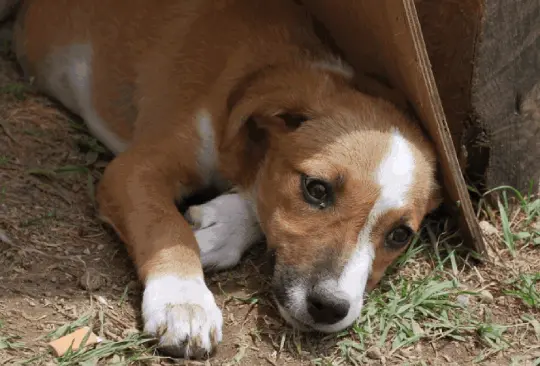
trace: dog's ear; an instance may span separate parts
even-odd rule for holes
[[[222,138],[221,146],[226,148],[232,144],[242,128],[246,127],[251,131],[263,131],[270,136],[275,136],[293,131],[300,127],[304,122],[310,119],[309,112],[304,109],[299,103],[295,103],[291,96],[281,96],[273,94],[262,97],[245,97],[236,105],[232,109],[225,132]],[[249,135],[257,135],[254,133]]]

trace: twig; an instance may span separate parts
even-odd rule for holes
[[[1,229],[0,230],[0,242],[2,242],[11,246],[14,246],[13,242],[9,238],[5,232]]]
[[[0,128],[1,126],[3,130],[7,137],[14,143],[19,146],[20,146],[20,143],[15,139],[6,125],[5,121],[1,121],[0,119]]]

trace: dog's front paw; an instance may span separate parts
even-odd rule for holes
[[[253,244],[263,237],[256,216],[248,201],[239,194],[227,194],[218,197],[204,204],[190,207],[186,213],[186,219],[194,226],[194,233],[200,249],[201,263],[205,269],[224,269],[232,267],[237,264],[245,251]]]
[[[202,278],[194,279],[183,279],[177,276],[170,275],[151,279],[147,281],[143,297],[142,311],[145,331],[159,339],[159,348],[164,352],[174,357],[201,358],[210,355],[222,338],[222,326],[223,322],[221,310],[217,306],[213,295],[207,287]]]

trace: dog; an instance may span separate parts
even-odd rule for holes
[[[182,1],[140,0],[25,0],[18,6],[14,28],[14,51],[24,74],[39,90],[83,118],[92,134],[116,155],[105,170],[96,192],[100,217],[112,227],[126,246],[144,286],[142,313],[145,331],[156,337],[163,352],[180,357],[205,357],[213,352],[222,338],[222,314],[204,280],[206,269],[223,270],[235,266],[249,247],[265,237],[268,248],[276,254],[271,288],[280,314],[290,325],[302,331],[337,332],[350,326],[359,316],[365,293],[376,286],[388,266],[405,250],[427,214],[440,204],[440,189],[436,181],[436,154],[430,140],[406,112],[384,99],[361,92],[355,85],[355,72],[315,32],[312,19],[302,6],[291,0],[186,0]],[[225,194],[189,209],[183,217],[174,202],[207,187],[215,187]]]

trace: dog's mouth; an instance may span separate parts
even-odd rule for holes
[[[300,320],[295,317],[283,306],[275,299],[275,302],[278,308],[278,310],[282,318],[290,325],[295,329],[300,331],[303,332],[312,332],[316,330],[310,325]]]

